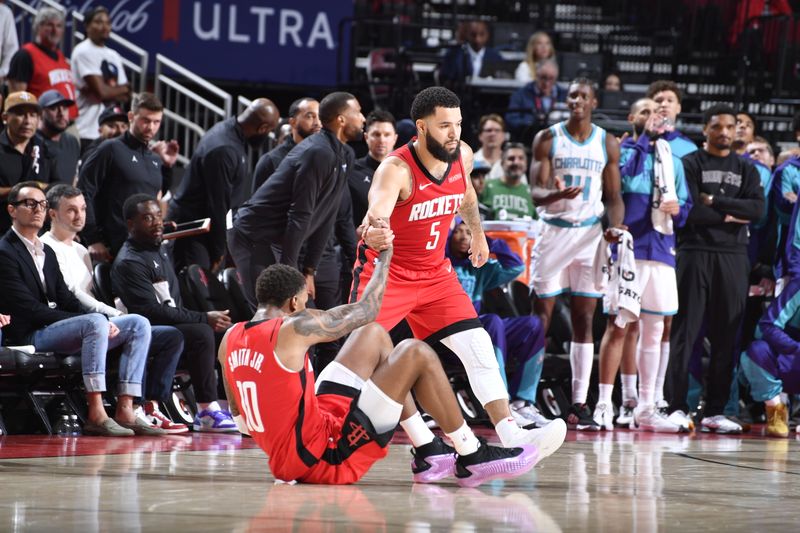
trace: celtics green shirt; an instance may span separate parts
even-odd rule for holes
[[[500,213],[504,209],[508,216],[502,218],[513,219],[523,218],[525,215],[533,218],[537,218],[536,212],[531,197],[530,191],[528,185],[522,182],[514,186],[509,186],[501,180],[487,180],[480,201],[491,209],[491,213],[487,219],[492,220],[496,220],[501,218]]]

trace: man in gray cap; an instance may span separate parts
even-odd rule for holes
[[[39,99],[39,104],[42,109],[42,117],[37,135],[47,148],[49,153],[55,160],[57,177],[58,181],[72,185],[77,175],[77,168],[80,156],[80,144],[77,138],[65,131],[69,124],[70,108],[76,103],[55,89],[51,89],[44,92]]]

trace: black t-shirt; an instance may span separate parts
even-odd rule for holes
[[[687,184],[693,201],[693,206],[688,216],[687,223],[678,233],[678,250],[696,249],[725,252],[745,253],[748,240],[748,229],[746,223],[732,222],[724,222],[727,215],[749,222],[758,220],[762,216],[765,206],[764,196],[757,170],[751,162],[740,157],[734,151],[725,157],[715,156],[702,149],[685,156],[682,160]],[[702,203],[700,192],[713,196],[712,205],[708,206]]]
[[[77,174],[77,167],[80,156],[80,141],[72,135],[66,132],[62,133],[58,141],[53,141],[44,137],[40,131],[36,136],[44,143],[55,162],[56,167],[57,181],[63,183],[72,184]]]
[[[23,154],[15,149],[8,137],[6,129],[0,135],[0,187],[12,187],[20,182],[30,180],[46,183],[51,183],[57,181],[57,175],[56,164],[46,147],[36,135],[28,143]],[[6,207],[6,198],[1,198],[0,203],[0,235],[4,234],[11,226],[11,220]]]
[[[103,241],[110,249],[113,256],[127,238],[128,233],[122,210],[125,200],[133,194],[142,193],[155,197],[162,190],[162,163],[160,158],[128,131],[119,137],[104,141],[83,163],[79,173],[78,187],[82,190],[87,203],[86,222],[82,235],[88,245]]]

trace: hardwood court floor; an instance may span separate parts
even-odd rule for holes
[[[787,440],[761,438],[758,426],[755,434],[740,437],[652,435],[619,430],[612,433],[578,434],[571,431],[563,448],[524,477],[504,482],[493,482],[476,489],[460,489],[453,483],[423,486],[411,484],[408,446],[401,443],[359,483],[351,486],[274,485],[263,453],[248,439],[226,435],[128,439],[13,436],[0,438],[0,531],[162,532],[201,531],[386,531],[417,532],[442,531],[652,532],[737,531],[800,531],[800,443],[794,435]]]

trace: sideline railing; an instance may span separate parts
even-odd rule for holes
[[[154,83],[155,91],[165,108],[161,137],[167,139],[176,139],[180,142],[179,162],[187,164],[200,138],[214,124],[231,116],[233,108],[233,96],[161,54],[156,54]]]

